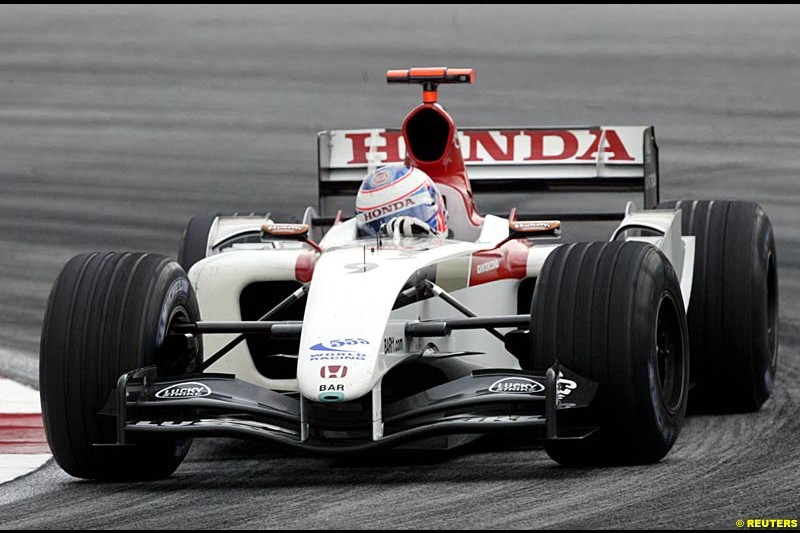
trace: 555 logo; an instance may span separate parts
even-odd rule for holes
[[[352,338],[347,338],[345,339],[335,339],[331,340],[326,343],[318,343],[310,348],[311,350],[340,351],[353,351],[346,348],[347,347],[362,345],[368,345],[369,342],[361,338],[354,339]]]
[[[370,345],[369,341],[362,338],[344,338],[340,339],[333,339],[326,342],[320,342],[309,347],[311,361],[326,361],[345,360],[362,361],[366,359],[366,354],[361,351],[365,345]]]

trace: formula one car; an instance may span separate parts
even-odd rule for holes
[[[772,225],[758,204],[734,201],[680,201],[659,204],[658,152],[652,127],[489,128],[459,130],[438,101],[438,85],[474,82],[472,69],[416,68],[388,72],[388,82],[422,84],[424,102],[409,113],[400,129],[333,130],[319,133],[319,205],[294,222],[269,213],[193,217],[184,235],[178,262],[162,256],[134,253],[90,253],[69,260],[55,283],[45,315],[41,346],[41,396],[48,440],[57,463],[72,476],[96,479],[151,479],[169,476],[183,459],[193,437],[216,436],[258,439],[315,452],[342,453],[394,448],[451,448],[491,433],[540,437],[548,454],[562,465],[637,464],[657,462],[671,450],[684,422],[687,407],[708,412],[757,411],[773,389],[777,354],[777,267]],[[386,163],[403,161],[429,174],[446,200],[450,235],[400,238],[360,237],[353,213],[354,196],[366,172]],[[605,198],[640,195],[644,210],[628,202],[623,212],[598,209]],[[476,197],[485,206],[498,205],[495,214],[479,214]],[[574,208],[557,212],[558,199],[566,200]]]

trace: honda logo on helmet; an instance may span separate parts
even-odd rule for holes
[[[328,379],[336,379],[345,377],[347,375],[348,367],[341,365],[331,365],[327,366],[320,367],[320,377]]]
[[[366,223],[378,218],[383,217],[393,213],[415,205],[413,198],[406,198],[405,200],[401,200],[376,208],[360,213]]]

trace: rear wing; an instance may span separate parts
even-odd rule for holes
[[[655,207],[659,200],[658,150],[652,126],[593,126],[561,128],[471,128],[458,131],[460,145],[472,187],[480,205],[480,194],[506,194],[515,198],[551,191],[641,192],[645,209]],[[320,215],[331,217],[341,208],[346,217],[352,214],[355,195],[365,175],[380,165],[401,162],[405,159],[405,145],[400,129],[325,130],[318,134],[318,175]]]

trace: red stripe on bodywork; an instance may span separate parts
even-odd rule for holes
[[[473,253],[470,270],[469,286],[475,286],[500,280],[509,279],[522,279],[526,277],[528,255],[530,248],[517,239],[508,242],[498,249]]]
[[[0,454],[28,454],[51,453],[47,443],[41,414],[0,414]]]
[[[311,281],[315,265],[320,254],[309,252],[303,252],[298,257],[295,266],[295,277],[298,282],[305,283]]]

